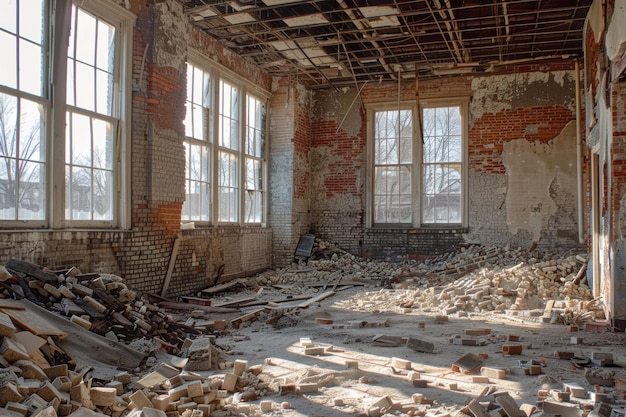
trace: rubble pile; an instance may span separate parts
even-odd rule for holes
[[[162,417],[169,416],[198,417],[213,415],[229,416],[254,411],[249,403],[274,391],[271,381],[263,382],[263,367],[259,365],[249,367],[246,360],[225,361],[222,349],[213,335],[198,336],[197,331],[173,320],[159,307],[128,287],[119,276],[107,274],[82,274],[74,268],[67,271],[47,271],[26,262],[11,260],[0,271],[0,415],[12,417],[46,417],[69,416],[79,417],[110,416]],[[209,377],[200,376],[199,371],[218,371]]]
[[[160,337],[170,344],[179,345],[193,330],[176,324],[155,304],[141,294],[129,288],[121,277],[111,274],[83,274],[76,268],[63,271],[52,272],[39,269],[35,266],[22,261],[10,260],[5,266],[0,280],[6,284],[0,294],[1,298],[24,298],[50,311],[55,311],[70,318],[71,321],[93,332],[114,340],[123,340],[128,342],[143,337]]]
[[[344,307],[364,311],[384,311],[409,313],[413,310],[440,312],[446,314],[465,314],[491,311],[504,312],[515,315],[515,311],[544,309],[548,300],[558,300],[553,313],[589,319],[603,318],[603,305],[593,298],[585,276],[587,258],[583,255],[557,256],[545,252],[495,247],[490,249],[480,245],[469,245],[449,253],[419,262],[414,261],[397,263],[366,260],[342,251],[328,242],[316,238],[312,257],[306,265],[292,265],[288,267],[262,273],[255,278],[255,285],[262,286],[283,285],[286,292],[301,293],[308,289],[307,284],[311,282],[342,283],[376,281],[381,286],[396,290],[392,292],[373,292],[342,302]]]

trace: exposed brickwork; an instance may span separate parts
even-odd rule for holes
[[[488,172],[504,174],[505,170],[501,157],[504,143],[516,139],[525,139],[530,142],[548,142],[558,135],[565,125],[575,117],[570,109],[560,106],[552,106],[550,107],[531,107],[514,109],[493,114],[489,113],[476,120],[470,130],[470,142],[469,147],[470,169],[480,172]]]

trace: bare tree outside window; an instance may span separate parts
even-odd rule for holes
[[[43,140],[41,128],[44,114],[43,106],[35,102],[0,93],[0,220],[43,220],[45,215],[45,193],[43,153]]]
[[[411,223],[413,211],[412,197],[413,131],[411,110],[375,111],[374,156],[374,223]]]
[[[422,169],[422,222],[426,224],[460,224],[462,220],[461,196],[462,192],[462,129],[460,107],[436,107],[423,109],[423,135],[424,139]]]
[[[117,135],[118,120],[114,116],[114,85],[115,43],[116,27],[73,4],[71,14],[71,30],[68,51],[67,93],[68,109],[66,116],[66,149],[65,210],[66,220],[85,220],[112,221],[114,217],[115,199],[114,172],[114,146]]]
[[[211,218],[211,183],[210,179],[212,135],[211,124],[211,80],[209,74],[189,62],[187,66],[187,92],[185,125],[186,135],[184,146],[186,155],[186,197],[182,211],[182,221],[190,221],[209,222]]]

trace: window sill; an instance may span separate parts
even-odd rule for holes
[[[469,228],[460,225],[452,226],[426,226],[417,228],[412,226],[394,225],[376,225],[365,229],[368,231],[376,233],[402,232],[412,234],[464,234],[469,232]]]

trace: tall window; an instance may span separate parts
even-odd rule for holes
[[[211,218],[211,166],[210,162],[211,154],[211,108],[211,79],[210,74],[191,64],[187,65],[187,93],[185,126],[186,134],[185,146],[186,154],[186,199],[183,207],[182,220],[189,221],[209,222]]]
[[[229,74],[227,80],[222,75],[223,69],[195,52],[189,51],[193,61],[187,64],[186,138],[187,191],[181,221],[192,221],[207,224],[263,225],[265,221],[266,173],[266,142],[265,138],[266,110],[263,94],[252,94],[250,90],[257,91],[252,85]]]
[[[218,218],[219,222],[230,223],[239,222],[239,177],[239,154],[241,137],[240,136],[240,94],[237,88],[227,82],[220,80],[219,100],[220,98],[218,134],[219,141],[218,160]]]
[[[428,224],[462,224],[462,183],[463,179],[462,170],[462,132],[460,107],[436,107],[434,108],[425,108],[423,112],[423,135],[424,141],[422,167],[422,222]]]
[[[125,191],[119,182],[120,172],[123,168],[124,144],[128,124],[124,123],[128,109],[127,81],[133,14],[111,1],[82,0],[74,2],[53,2],[49,0],[10,0],[0,2],[3,11],[0,17],[0,42],[3,46],[3,68],[0,72],[0,223],[0,227],[22,226],[29,227],[92,225],[109,227],[121,225],[121,205]],[[54,73],[56,90],[49,88]]]
[[[45,159],[45,125],[50,112],[50,102],[48,96],[48,73],[45,59],[47,48],[47,3],[41,0],[17,0],[2,3],[2,13],[0,13],[0,43],[3,49],[3,61],[0,73],[0,221],[44,221],[46,214],[46,173],[47,165]]]
[[[261,101],[254,96],[248,95],[247,100],[246,113],[247,117],[246,128],[245,163],[245,217],[244,221],[247,223],[262,223],[263,219],[264,195],[264,190],[263,186],[264,178],[264,161],[265,139],[265,109]]]
[[[423,107],[420,117],[415,116],[417,111],[413,106],[391,110],[382,108],[371,110],[372,122],[370,133],[373,155],[371,204],[372,210],[370,218],[373,225],[401,225],[413,227],[436,227],[447,226],[456,227],[464,224],[466,210],[465,181],[466,117],[466,104],[460,104],[456,101],[429,102]],[[415,120],[420,120],[419,126],[415,126]],[[420,126],[423,132],[420,136]]]
[[[118,120],[114,112],[114,102],[117,92],[113,90],[114,82],[116,29],[114,25],[74,5],[71,11],[71,31],[69,43],[67,71],[66,159],[65,194],[66,220],[99,220],[112,221],[114,216],[114,157],[113,152],[117,136],[117,126]]]
[[[374,223],[411,223],[413,207],[412,200],[413,131],[412,114],[411,110],[393,110],[375,112],[374,191]]]

